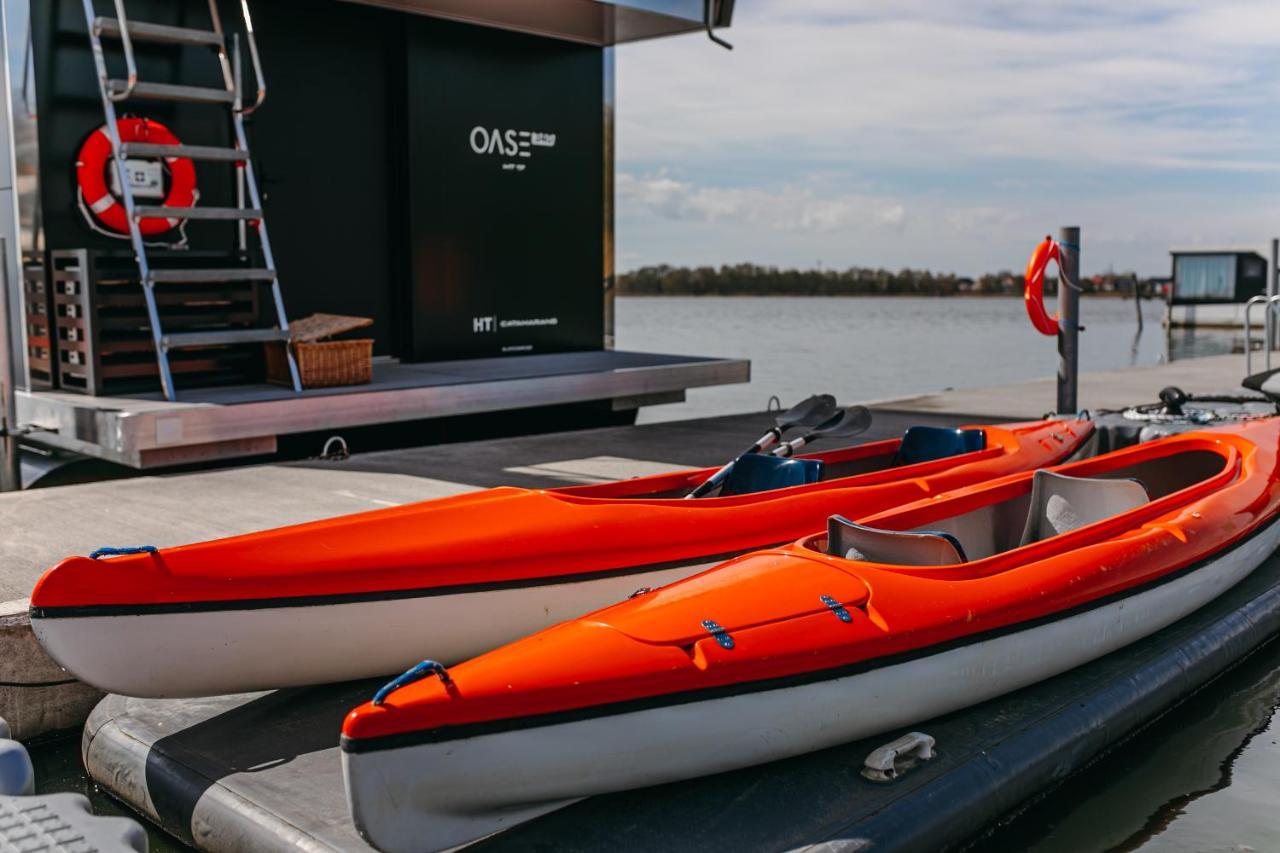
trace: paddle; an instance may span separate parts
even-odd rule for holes
[[[870,410],[859,404],[842,410],[830,419],[808,433],[781,445],[773,450],[773,456],[790,457],[799,449],[820,438],[845,438],[865,432],[872,424],[872,416]]]
[[[1274,402],[1280,403],[1280,381],[1276,377],[1280,372],[1280,368],[1249,375],[1242,382],[1242,386],[1247,389],[1259,392]]]
[[[781,440],[783,433],[798,426],[817,426],[831,419],[836,410],[836,400],[831,394],[820,394],[807,398],[780,415],[775,420],[776,426],[772,428],[743,453],[757,453],[772,446]],[[721,484],[733,465],[731,460],[687,495],[686,499],[702,497]]]

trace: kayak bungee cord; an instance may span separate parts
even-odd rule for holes
[[[425,659],[383,686],[375,693],[371,701],[374,706],[382,705],[389,696],[397,690],[432,674],[436,675],[445,686],[451,684],[451,678],[446,667],[437,661]]]
[[[157,547],[152,545],[145,545],[141,546],[115,547],[107,546],[101,547],[90,553],[89,558],[93,560],[98,560],[104,557],[117,556],[126,556],[139,554],[154,553],[158,551]]]

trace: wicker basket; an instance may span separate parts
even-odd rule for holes
[[[319,339],[371,325],[372,319],[322,314],[317,314],[292,323],[290,327],[291,339],[290,345],[296,359],[302,386],[306,388],[319,388],[363,384],[369,383],[372,378],[372,353],[373,339],[360,339],[329,341]],[[266,346],[266,374],[269,382],[288,386],[292,385],[283,343],[273,343]]]

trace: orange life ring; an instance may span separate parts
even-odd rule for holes
[[[84,207],[101,226],[122,235],[129,234],[128,218],[123,203],[110,191],[106,171],[112,160],[112,147],[105,125],[91,133],[80,149],[76,162],[76,181]],[[168,168],[168,190],[162,205],[168,207],[192,207],[198,198],[194,165],[189,158],[169,157],[164,160]],[[116,121],[121,143],[136,142],[180,146],[180,141],[164,124],[145,118],[126,117]],[[143,236],[156,236],[179,226],[183,220],[175,217],[151,217],[140,220],[139,227]]]
[[[1059,318],[1057,314],[1050,316],[1045,306],[1043,290],[1046,268],[1051,261],[1058,263],[1061,270],[1060,245],[1048,236],[1035,248],[1027,264],[1024,280],[1024,301],[1027,312],[1033,326],[1041,333],[1048,336],[1056,336],[1059,331]]]

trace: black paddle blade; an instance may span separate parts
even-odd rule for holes
[[[855,405],[839,411],[837,415],[821,425],[810,433],[806,438],[839,438],[852,436],[866,431],[872,424],[872,414],[865,406]]]
[[[1274,402],[1280,402],[1280,368],[1249,375],[1242,382],[1242,386],[1247,389],[1259,392]]]
[[[776,418],[778,428],[785,431],[796,426],[817,426],[824,423],[833,417],[837,411],[837,404],[834,396],[827,394],[810,396]]]

